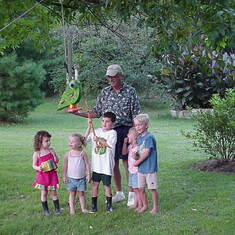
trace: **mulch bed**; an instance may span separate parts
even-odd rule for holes
[[[235,160],[233,161],[223,160],[219,160],[211,159],[213,160],[209,160],[201,162],[196,163],[190,166],[189,167],[189,168],[194,169],[201,170],[199,171],[216,172],[233,173],[235,173]]]

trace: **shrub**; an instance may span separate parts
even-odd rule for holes
[[[235,85],[234,75],[235,55],[224,53],[224,54],[213,52],[205,51],[203,47],[195,47],[193,50],[183,53],[179,56],[169,55],[166,58],[166,62],[163,66],[162,70],[157,73],[158,78],[158,82],[164,84],[172,98],[173,98],[175,109],[182,110],[188,107],[195,108],[210,108],[211,106],[209,100],[213,94],[218,93],[223,96],[227,88],[233,88]]]
[[[210,100],[210,102],[213,108],[213,112],[202,112],[193,116],[196,121],[195,127],[193,132],[184,133],[182,134],[193,140],[193,145],[198,149],[202,149],[207,153],[213,156],[213,158],[217,158],[223,160],[235,160],[235,93],[233,89],[227,89],[224,98],[220,98],[219,94],[214,94]]]
[[[6,55],[0,59],[0,91],[1,95],[0,98],[0,121],[17,121],[26,117],[27,117],[28,113],[39,104],[42,98],[42,93],[40,90],[40,86],[43,80],[45,75],[45,71],[42,66],[32,62],[31,61],[17,62],[17,58],[15,54],[10,55]]]

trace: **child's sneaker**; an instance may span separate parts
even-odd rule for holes
[[[118,202],[125,200],[125,196],[123,192],[117,192],[116,194],[112,199],[112,201],[113,203]]]
[[[127,207],[128,206],[133,206],[134,204],[134,202],[135,192],[129,192],[128,197]]]

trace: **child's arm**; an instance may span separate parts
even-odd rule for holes
[[[57,163],[59,162],[59,159],[57,155],[56,154],[56,153],[52,147],[50,150],[54,157],[54,162]]]
[[[122,150],[122,155],[124,155],[128,154],[128,138],[127,137],[125,138],[124,139]]]
[[[86,181],[89,182],[90,182],[91,178],[90,166],[88,158],[86,152],[83,152],[83,158],[85,163],[86,173]]]
[[[67,176],[68,162],[68,153],[66,153],[64,157],[63,172],[63,183],[67,183]]]
[[[141,154],[139,159],[135,161],[134,166],[136,166],[136,167],[140,164],[146,159],[149,157],[151,150],[151,148],[145,148],[145,149],[142,154]]]
[[[88,118],[88,126],[84,135],[85,140],[87,140],[88,137],[91,131],[92,127],[92,119]]]
[[[33,169],[37,170],[38,171],[42,171],[42,166],[41,165],[39,166],[36,165],[38,156],[38,153],[36,152],[34,152],[32,157],[33,161],[32,165]]]

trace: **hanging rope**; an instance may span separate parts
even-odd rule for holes
[[[60,0],[61,8],[61,12],[62,26],[64,38],[64,51],[65,63],[67,72],[66,75],[66,84],[69,84],[69,79],[70,81],[69,77],[68,73],[69,73],[68,69],[67,65],[68,67],[67,58],[67,52],[66,47],[67,49],[66,39],[66,35],[65,24],[64,15],[63,0]]]
[[[14,23],[19,20],[25,15],[29,12],[36,7],[41,4],[41,2],[45,1],[43,0],[40,1],[35,4],[30,8],[27,10],[22,14],[9,23],[7,25],[0,29],[0,33],[2,31]]]

